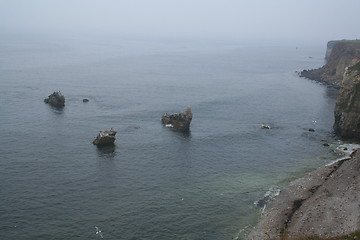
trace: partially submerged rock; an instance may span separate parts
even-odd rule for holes
[[[264,125],[264,123],[261,127],[261,129],[270,129],[272,128],[268,125]]]
[[[192,112],[190,107],[187,107],[186,111],[181,113],[167,114],[163,115],[161,120],[164,125],[168,127],[172,127],[178,130],[189,130],[191,121],[192,121]]]
[[[84,104],[85,103],[89,102],[89,99],[85,98],[86,99],[83,99]]]
[[[93,142],[94,145],[107,145],[114,144],[115,139],[116,140],[115,136],[117,132],[113,130],[106,130],[104,131],[100,131],[98,135],[94,141]]]
[[[65,105],[65,98],[61,93],[60,91],[55,91],[55,92],[48,96],[48,98],[46,98],[45,97],[44,102],[56,107],[64,107]]]

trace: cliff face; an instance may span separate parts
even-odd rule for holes
[[[333,47],[335,44],[336,43],[341,41],[343,40],[338,41],[340,40],[332,40],[334,41],[330,41],[327,43],[327,47],[326,51],[325,60],[327,62],[329,58],[332,51]]]
[[[303,70],[299,76],[318,81],[323,82],[334,87],[339,88],[341,84],[346,67],[353,65],[356,61],[360,59],[360,40],[356,40],[348,41],[345,40],[341,41],[331,41],[328,43],[327,54],[327,63],[322,67],[317,69],[309,70]]]
[[[345,139],[360,139],[360,61],[358,63],[346,69],[334,112],[335,118],[334,128],[335,132]]]

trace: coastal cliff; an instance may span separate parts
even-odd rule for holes
[[[266,204],[259,223],[250,233],[246,239],[250,240],[259,240],[268,239],[275,240],[298,239],[327,239],[336,237],[336,239],[356,239],[360,236],[360,176],[359,172],[360,166],[360,150],[356,150],[349,156],[329,165],[322,167],[291,183],[285,188],[281,190],[279,195],[273,198]],[[311,78],[340,88],[334,112],[335,117],[334,130],[342,139],[360,141],[360,41],[333,41],[328,43],[328,51],[329,57],[326,65],[319,69],[304,71],[300,74],[315,77]],[[352,236],[349,238],[343,236]]]
[[[322,67],[317,69],[307,70],[303,70],[300,74],[301,77],[303,77],[321,82],[336,88],[340,88],[344,73],[346,67],[350,66],[360,59],[360,40],[343,40],[339,41],[332,41],[328,42],[326,55],[325,58],[327,60],[326,64]]]
[[[333,127],[335,131],[341,138],[346,139],[351,139],[360,140],[360,61],[358,63],[346,69],[337,101],[334,113],[335,117],[335,122]]]

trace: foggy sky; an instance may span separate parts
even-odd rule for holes
[[[174,38],[179,37],[197,38],[201,37],[235,39],[286,39],[323,40],[360,38],[360,29],[357,25],[360,21],[360,0],[354,0],[126,0],[0,0],[0,33],[36,33],[79,34],[105,34],[170,37]]]

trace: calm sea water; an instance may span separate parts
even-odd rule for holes
[[[323,65],[324,50],[316,46],[299,46],[288,44],[205,43],[115,40],[61,40],[6,38],[0,44],[0,235],[0,239],[100,239],[95,233],[95,225],[101,229],[104,239],[153,239],[159,240],[178,239],[189,240],[202,239],[221,240],[244,235],[257,221],[260,211],[254,204],[271,186],[282,186],[292,179],[335,158],[334,149],[337,143],[332,133],[333,114],[336,92],[316,83],[297,77],[294,71]],[[160,120],[161,114],[182,111],[190,105],[194,115],[190,133],[184,134],[162,126]],[[99,130],[115,128],[118,132],[115,148],[98,148],[91,144]],[[58,89],[66,96],[66,107],[60,110],[45,104],[42,99]],[[271,130],[260,129],[262,124],[271,125]],[[91,102],[83,103],[82,98],[88,98]],[[323,147],[324,142],[331,143],[330,147]],[[314,128],[316,132],[309,132],[308,128]]]

